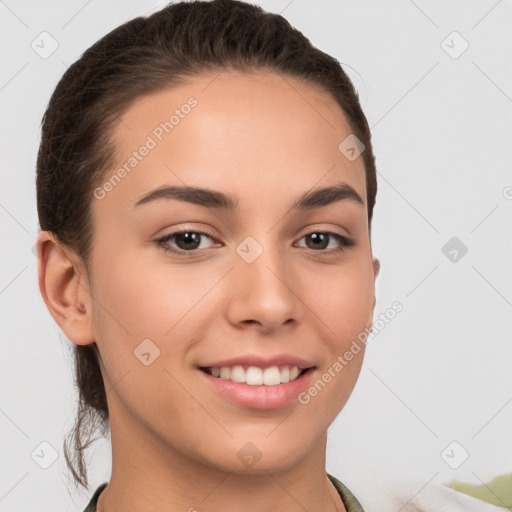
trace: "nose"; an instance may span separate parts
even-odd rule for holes
[[[230,275],[232,282],[227,314],[230,322],[237,328],[252,328],[268,334],[281,328],[292,327],[301,322],[304,312],[304,298],[300,297],[301,293],[298,277],[292,265],[285,260],[289,257],[282,247],[277,247],[275,243],[260,243],[264,251],[251,263],[235,251],[234,256],[234,267]]]

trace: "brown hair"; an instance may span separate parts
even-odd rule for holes
[[[103,182],[105,174],[114,163],[115,148],[109,137],[120,115],[138,98],[179,83],[191,76],[228,69],[245,72],[264,70],[281,74],[322,88],[331,94],[343,110],[354,134],[363,142],[365,149],[362,154],[366,175],[369,232],[377,190],[376,171],[369,126],[352,83],[337,60],[314,47],[302,33],[295,29],[281,16],[265,12],[258,6],[234,0],[214,0],[209,2],[196,1],[171,4],[150,16],[135,18],[116,28],[98,41],[67,69],[53,93],[42,121],[42,135],[37,161],[37,205],[40,228],[53,233],[58,241],[73,251],[80,259],[91,277],[89,265],[93,235],[90,207],[94,189]],[[102,436],[109,432],[109,417],[105,388],[99,367],[97,345],[93,344],[84,346],[74,345],[75,375],[79,396],[75,424],[64,441],[64,452],[67,464],[78,484],[88,488],[84,451],[96,440],[91,437],[99,429]]]

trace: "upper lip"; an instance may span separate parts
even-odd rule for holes
[[[239,356],[199,365],[200,368],[213,367],[231,367],[237,365],[245,365],[254,366],[265,369],[270,367],[283,365],[296,366],[300,369],[307,369],[315,366],[314,363],[290,354],[278,354],[274,356],[265,358],[260,355],[251,354]]]

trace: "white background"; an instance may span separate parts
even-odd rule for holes
[[[364,366],[352,397],[329,431],[327,470],[345,483],[367,507],[389,479],[404,483],[402,490],[412,498],[430,486],[456,479],[479,484],[512,469],[512,352],[511,348],[512,276],[512,176],[510,169],[512,150],[512,1],[462,1],[284,1],[255,2],[270,11],[279,12],[321,49],[337,58],[354,81],[372,130],[378,171],[378,193],[372,229],[372,247],[382,266],[377,282],[376,318],[398,300],[405,309],[369,343]],[[42,116],[53,89],[67,67],[96,40],[126,20],[155,11],[164,3],[153,1],[62,1],[26,2],[3,0],[0,4],[2,62],[0,80],[2,170],[0,192],[1,265],[0,269],[1,359],[0,423],[1,427],[0,511],[81,511],[97,485],[108,480],[111,464],[108,440],[98,442],[90,454],[90,493],[75,492],[63,457],[61,441],[73,423],[76,402],[70,346],[44,306],[37,285],[37,260],[33,252],[38,228],[35,188],[35,165]],[[46,470],[35,463],[30,454],[45,440],[59,452],[58,460]],[[469,453],[469,458],[455,471],[442,459],[441,452],[455,440]],[[59,43],[56,52],[43,60],[30,45],[45,30]],[[454,236],[466,244],[468,251],[457,263],[448,260],[441,248]],[[464,42],[451,34],[456,31],[469,43],[467,51],[453,59],[442,46],[455,53]]]

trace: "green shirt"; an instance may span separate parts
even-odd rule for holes
[[[357,499],[345,485],[337,479],[331,475],[326,474],[337,490],[343,502],[347,512],[365,512]],[[107,482],[99,486],[92,497],[89,503],[83,512],[96,512],[96,506],[99,496],[107,485]]]

